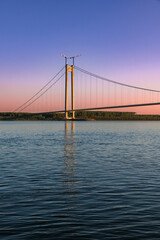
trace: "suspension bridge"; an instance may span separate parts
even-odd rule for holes
[[[112,80],[95,74],[83,69],[79,67],[74,64],[74,58],[78,56],[72,57],[65,57],[65,66],[37,92],[25,102],[14,110],[14,112],[21,112],[44,113],[50,112],[55,113],[65,113],[65,119],[75,119],[75,112],[81,110],[85,111],[98,110],[104,110],[125,108],[138,107],[160,105],[160,91],[152,89],[135,86]],[[68,59],[72,59],[73,61],[70,66],[67,62]]]

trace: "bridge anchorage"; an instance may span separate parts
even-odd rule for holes
[[[73,57],[68,57],[62,54],[61,54],[65,59],[65,120],[72,120],[70,119],[74,120],[75,118],[74,101],[74,60],[77,56],[78,57],[82,55],[71,56]],[[71,72],[71,109],[72,115],[73,116],[69,117],[68,104],[68,83],[69,79],[68,78],[68,73]],[[68,65],[67,61],[68,59],[72,59],[72,61],[73,61],[71,66],[69,65]]]

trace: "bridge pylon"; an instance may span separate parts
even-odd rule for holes
[[[66,55],[61,54],[61,56],[65,58],[65,119],[67,120],[71,119],[75,119],[74,102],[74,59],[80,56],[81,56],[81,54],[79,55],[74,56],[70,57],[64,56]],[[68,109],[68,72],[71,72],[71,108],[72,116],[70,119],[68,112],[69,114]],[[71,66],[68,65],[67,62],[68,59],[72,59],[73,62]]]
[[[69,66],[66,62],[65,69],[65,119],[67,120],[71,119],[75,119],[74,103],[74,65]],[[72,116],[71,118],[69,117],[68,106],[68,72],[71,72],[71,108]]]

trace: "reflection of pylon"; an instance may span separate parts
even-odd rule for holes
[[[66,64],[66,70],[65,85],[65,119],[70,119],[68,115],[68,72],[71,72],[71,105],[72,115],[72,119],[75,119],[74,103],[74,65],[68,66],[70,65]]]

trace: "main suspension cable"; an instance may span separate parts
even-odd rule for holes
[[[77,70],[89,75],[94,77],[97,78],[101,79],[102,80],[116,84],[127,87],[131,88],[135,88],[136,89],[148,91],[153,92],[160,92],[160,90],[156,90],[144,88],[131,85],[126,84],[119,82],[109,79],[102,77],[93,73],[87,71],[83,69],[76,66],[74,66]]]
[[[16,112],[20,109],[22,110],[21,111],[25,108],[24,106],[28,103],[42,91],[57,77],[63,70],[65,67],[63,67],[52,79],[48,82],[36,93],[29,99],[24,103],[13,111]],[[22,109],[20,108],[24,108]]]
[[[63,73],[54,83],[50,86],[42,93],[30,103],[26,106],[20,110],[20,112],[27,108],[28,107],[36,101],[43,95],[54,85],[63,77],[65,73]]]

